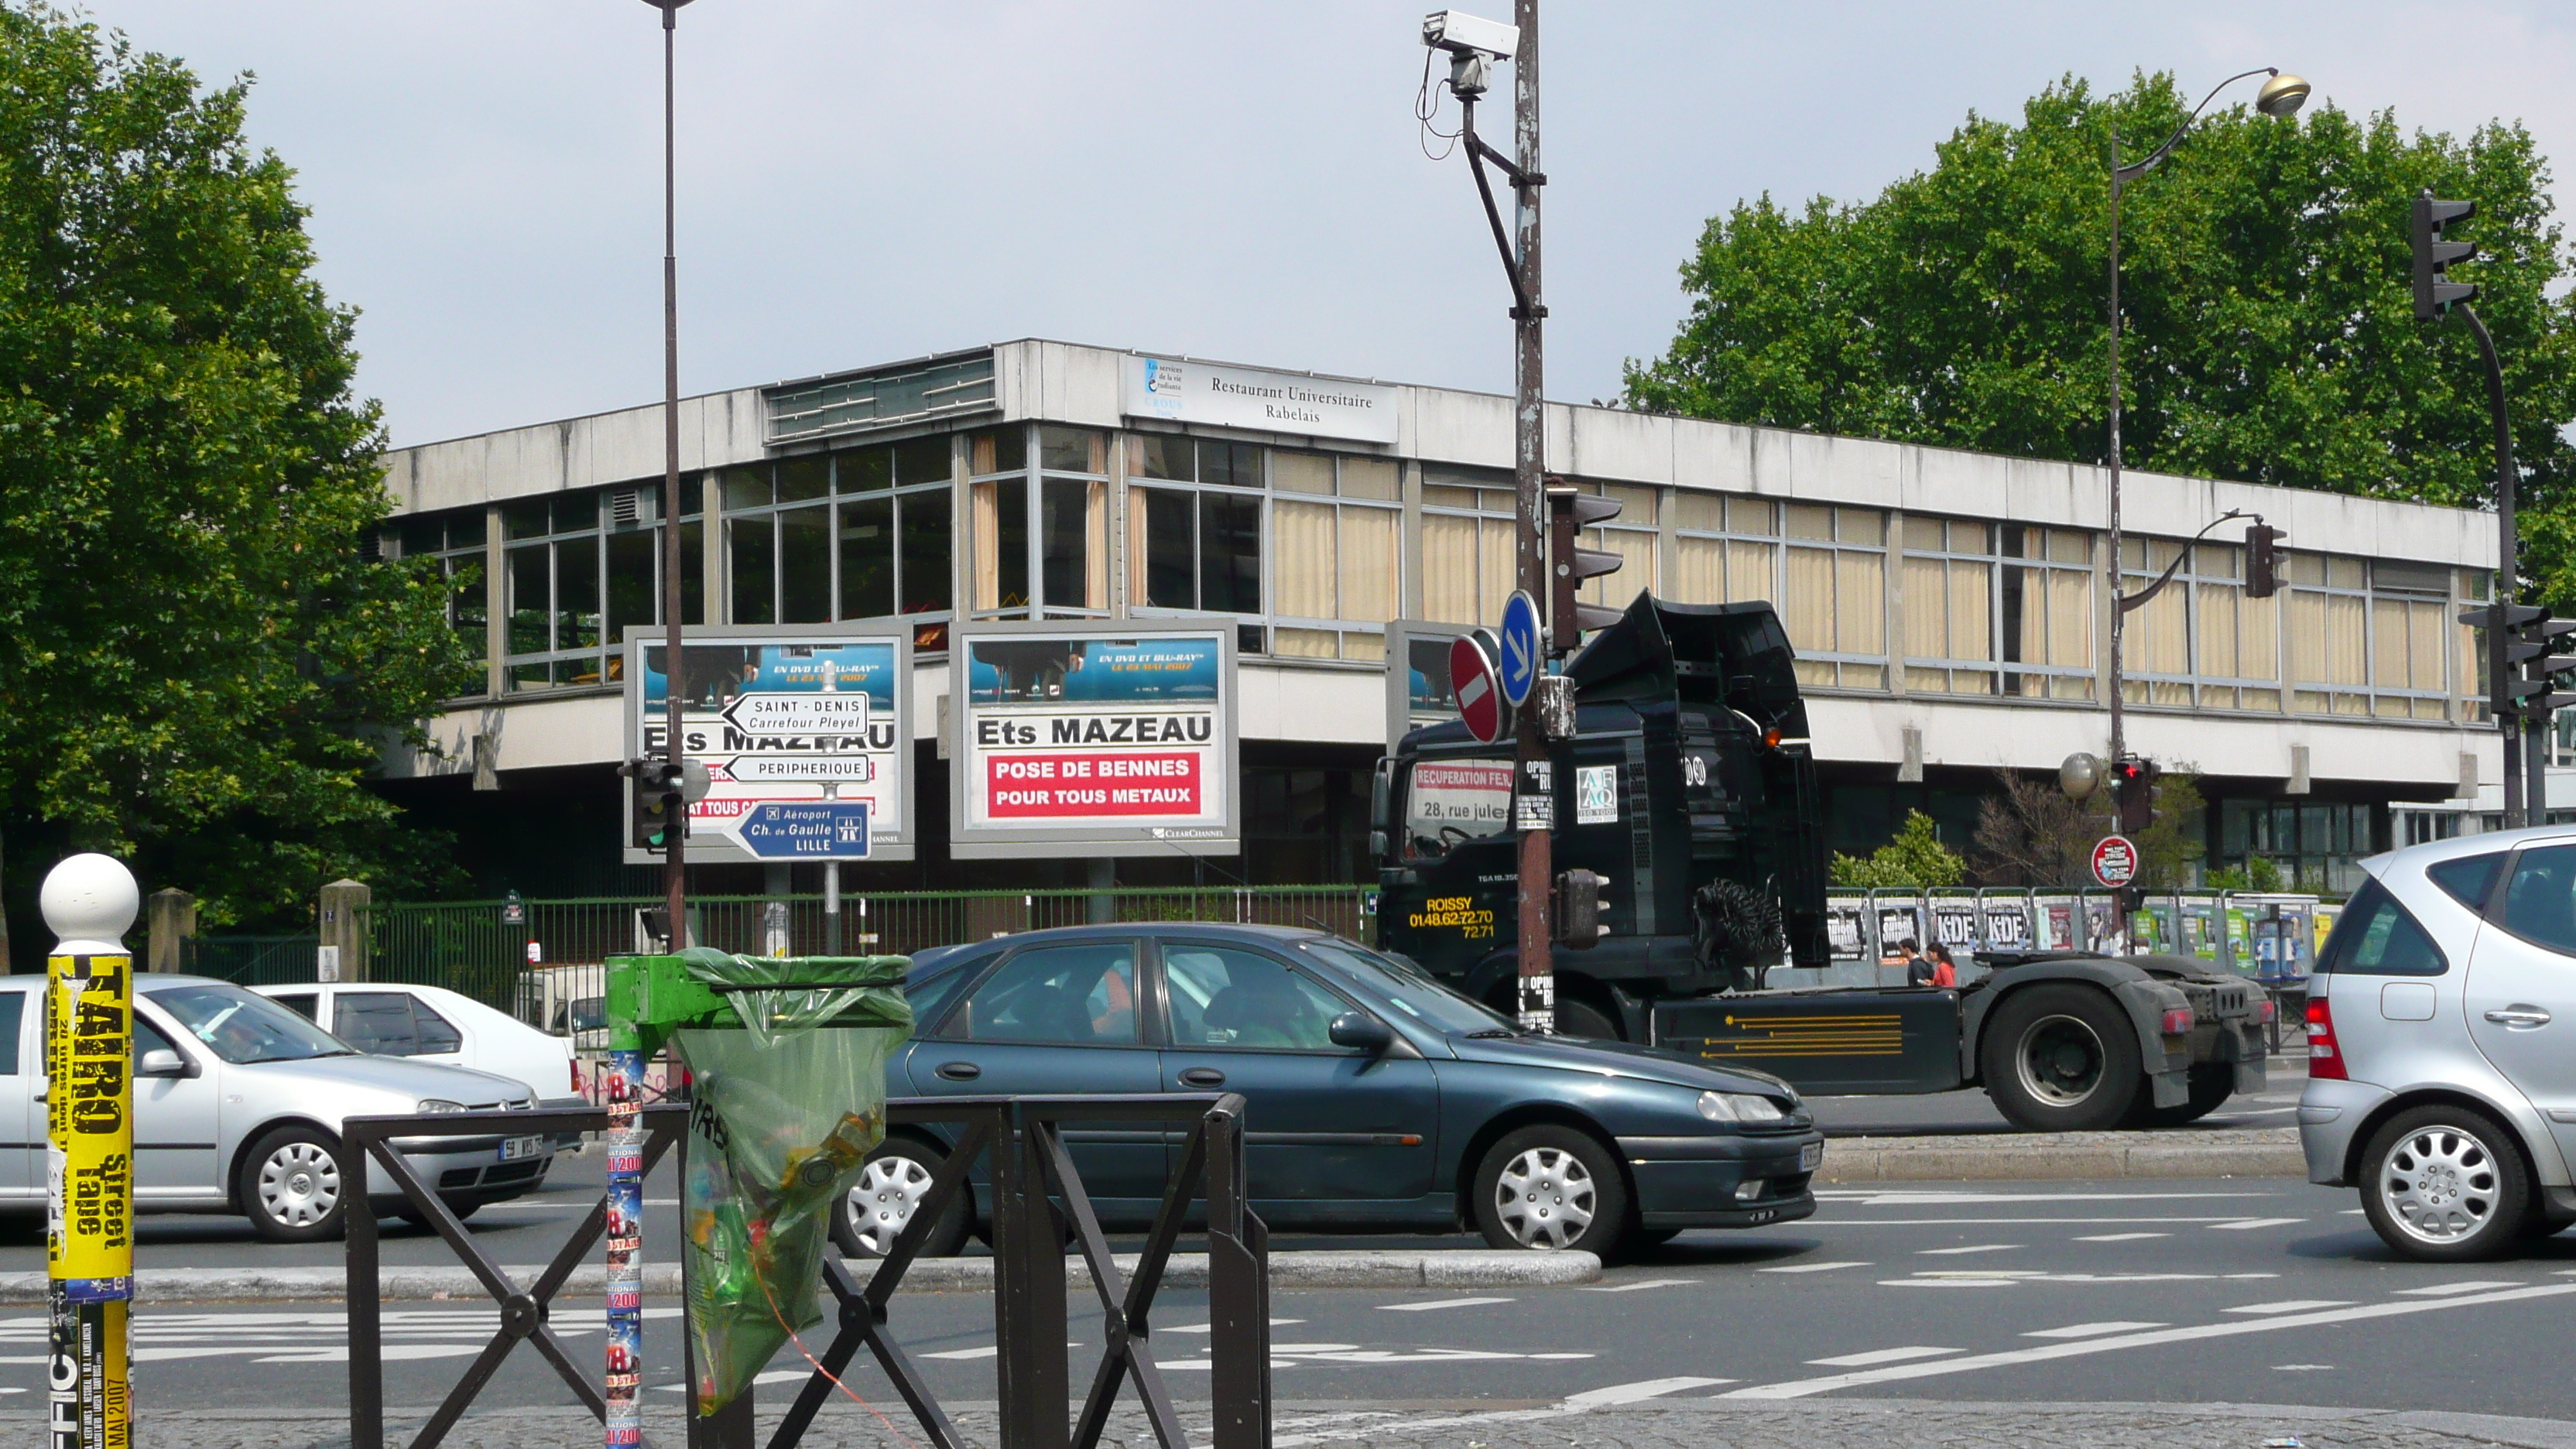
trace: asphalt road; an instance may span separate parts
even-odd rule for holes
[[[1781,1402],[1819,1397],[2006,1402],[2126,1401],[2275,1403],[2563,1417],[2565,1388],[2534,1346],[2559,1341],[2576,1288],[2576,1234],[2502,1263],[2434,1268],[2394,1260],[2361,1222],[2353,1194],[2283,1180],[1931,1185],[1833,1190],[1816,1219],[1769,1230],[1691,1234],[1592,1287],[1459,1292],[1330,1290],[1274,1294],[1274,1384],[1281,1401],[1532,1402],[1655,1383],[1657,1395]],[[177,1404],[234,1410],[337,1403],[345,1393],[342,1316],[318,1305],[212,1306],[138,1310],[138,1400],[146,1414]],[[992,1398],[992,1302],[982,1294],[899,1297],[892,1321],[944,1400]],[[432,1404],[489,1334],[493,1316],[473,1306],[421,1303],[386,1312],[389,1404]],[[1182,1398],[1205,1366],[1205,1295],[1173,1290],[1156,1318],[1158,1350]],[[43,1321],[26,1312],[0,1320],[0,1395],[38,1392]],[[486,1397],[495,1407],[555,1402],[563,1391],[524,1350],[500,1371]],[[655,1399],[676,1395],[676,1309],[658,1308],[647,1327]],[[1097,1310],[1079,1298],[1067,1326],[1079,1383],[1100,1340]],[[568,1303],[555,1317],[582,1362],[599,1347],[597,1310]],[[772,1363],[768,1395],[783,1399],[804,1368],[793,1346]],[[856,1395],[883,1404],[889,1386],[872,1366],[849,1376]],[[819,1354],[829,1329],[806,1339]]]

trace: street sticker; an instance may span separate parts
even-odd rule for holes
[[[1617,765],[1579,766],[1576,771],[1576,825],[1615,824],[1618,818],[1617,791]]]

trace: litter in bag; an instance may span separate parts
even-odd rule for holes
[[[887,1054],[911,1031],[912,1015],[900,991],[908,957],[755,959],[700,947],[680,953],[690,977],[723,995],[741,1028],[683,1028],[672,1038],[694,1079],[683,1209],[690,1280],[688,1319],[696,1360],[695,1406],[700,1417],[715,1413],[747,1387],[788,1339],[823,1319],[816,1293],[831,1209],[884,1134]]]

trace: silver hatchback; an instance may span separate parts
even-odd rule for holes
[[[2316,964],[2308,1006],[2309,1080],[2298,1112],[2310,1180],[2327,1185],[2357,1185],[2372,1227],[2396,1252],[2419,1260],[2456,1261],[2493,1257],[2576,1222],[2576,934],[2576,829],[2552,827],[2434,842],[2363,861],[2369,879],[2346,906]]]
[[[140,1212],[240,1212],[267,1239],[295,1242],[337,1235],[342,1222],[341,1125],[346,1117],[534,1107],[534,1094],[521,1082],[461,1068],[363,1054],[286,1008],[229,983],[181,975],[137,975],[134,1048],[136,1209]],[[45,1090],[41,1041],[41,976],[0,976],[0,1141],[0,1212],[43,1212],[45,1203]],[[457,1139],[423,1139],[404,1155],[449,1206],[463,1212],[540,1186],[552,1162],[553,1142],[537,1135],[497,1135]],[[370,1177],[376,1202],[400,1212],[379,1171]]]

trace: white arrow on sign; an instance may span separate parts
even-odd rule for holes
[[[726,771],[733,781],[748,783],[863,783],[874,779],[871,757],[859,754],[778,753],[732,757]]]
[[[852,693],[753,693],[736,696],[722,711],[724,718],[745,732],[768,735],[866,735],[869,721],[870,696],[864,692]]]

